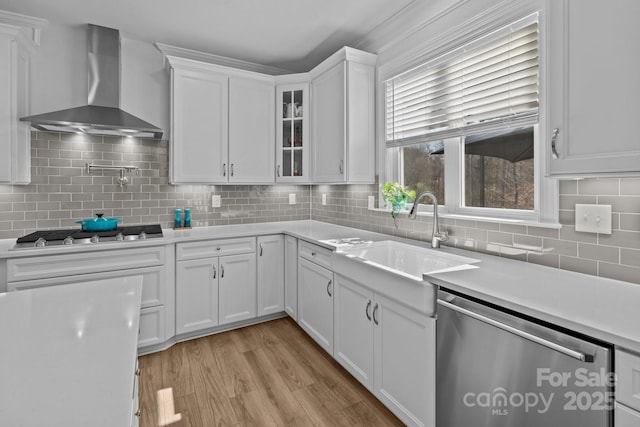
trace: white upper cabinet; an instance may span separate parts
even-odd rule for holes
[[[30,55],[30,49],[35,45],[39,44],[40,27],[46,22],[38,19],[6,13],[0,11],[0,150],[2,154],[0,158],[0,183],[11,184],[29,184],[31,180],[31,140],[29,123],[19,121],[19,118],[29,115]]]
[[[273,183],[275,179],[274,167],[275,145],[275,135],[273,118],[275,114],[275,86],[273,77],[257,73],[239,70],[167,55],[167,60],[171,67],[171,80],[170,181],[175,184]]]
[[[277,84],[276,91],[276,181],[286,183],[306,183],[310,182],[309,163],[309,155],[310,151],[309,140],[309,86],[307,82],[292,84]],[[288,76],[280,76],[278,80],[296,80]]]
[[[229,85],[229,183],[274,183],[274,168],[275,142],[274,138],[275,92],[273,77],[263,77],[244,78],[230,77]]]
[[[311,89],[312,183],[372,183],[375,179],[375,100],[375,82],[374,82],[376,55],[344,47],[310,72],[312,78]]]
[[[170,173],[171,183],[193,183],[212,184],[226,181],[225,163],[228,156],[228,76],[213,73],[209,70],[177,63],[171,70],[171,88]]]
[[[180,49],[159,45],[171,69],[170,182],[174,184],[218,184],[319,183],[375,183],[375,69],[376,55],[344,47],[308,73],[274,76],[259,72],[242,70],[176,55]]]
[[[636,0],[614,0],[607,2],[595,0],[556,0],[547,2],[549,65],[549,114],[548,129],[549,157],[547,161],[547,173],[554,176],[586,176],[612,173],[619,174],[640,174],[640,142],[636,125],[640,111],[636,95],[640,93],[640,82],[637,71],[640,67],[640,51],[636,45],[640,37],[640,27],[637,23],[640,12],[640,3]]]

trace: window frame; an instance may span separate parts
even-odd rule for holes
[[[533,13],[538,13],[539,43],[539,107],[537,120],[511,125],[514,126],[534,126],[534,210],[525,210],[473,207],[464,207],[463,192],[464,173],[463,135],[445,139],[445,204],[439,206],[439,212],[444,217],[511,223],[524,223],[557,226],[559,222],[558,180],[545,177],[545,160],[548,154],[546,141],[547,101],[547,52],[545,15],[543,2],[517,2],[511,7],[491,10],[455,28],[449,33],[445,35],[440,43],[433,43],[422,42],[413,48],[414,57],[408,54],[380,65],[378,71],[378,85],[380,94],[386,94],[386,81],[409,70],[438,57],[444,52],[455,49],[478,38],[487,33],[515,22]],[[389,181],[401,182],[402,165],[399,147],[388,148],[386,144],[386,96],[378,96],[378,131],[380,184]],[[432,210],[426,206],[420,206],[419,213],[430,215]],[[379,206],[384,206],[381,192],[379,192]]]

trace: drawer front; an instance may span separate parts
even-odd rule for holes
[[[310,261],[322,266],[332,271],[332,266],[331,257],[332,251],[326,248],[301,240],[299,241],[298,252],[299,256]]]
[[[256,241],[255,237],[244,238],[222,239],[177,244],[176,259],[179,261],[206,258],[219,256],[240,254],[247,253],[252,253],[256,251]]]
[[[161,343],[165,341],[165,306],[156,306],[158,307],[143,308],[140,314],[138,348]]]
[[[616,363],[616,373],[617,377],[616,394],[616,400],[623,403],[628,406],[640,411],[640,356],[620,350],[616,349],[615,357]]]
[[[8,282],[14,282],[26,280],[43,279],[56,277],[95,273],[164,265],[165,261],[165,250],[163,246],[140,249],[130,249],[95,251],[90,252],[59,255],[49,255],[10,259],[7,262],[7,274]]]
[[[640,426],[640,413],[630,409],[617,403],[616,402],[615,409],[615,427],[636,427]]]
[[[112,278],[142,275],[143,277],[142,299],[141,308],[150,307],[164,304],[166,283],[165,270],[163,266],[135,269],[90,274],[58,277],[49,279],[42,279],[14,282],[8,282],[7,291],[14,291],[60,285],[88,282]]]

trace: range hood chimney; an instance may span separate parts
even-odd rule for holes
[[[161,129],[120,109],[120,37],[119,30],[88,24],[88,105],[20,118],[21,121],[30,122],[32,127],[43,131],[64,132],[97,135],[122,136],[130,136],[142,138],[161,138],[163,133]]]

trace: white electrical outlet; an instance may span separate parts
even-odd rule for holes
[[[289,205],[295,205],[296,203],[296,194],[294,193],[290,193],[289,196]]]
[[[217,207],[221,207],[221,196],[219,195],[212,195],[212,207],[216,208]]]
[[[585,232],[605,234],[612,234],[612,223],[611,205],[575,204],[575,215],[576,231],[581,232]]]
[[[368,196],[368,210],[372,210],[375,209],[375,196]]]
[[[322,206],[326,206],[327,202],[327,196],[324,192],[321,197],[321,202]]]

